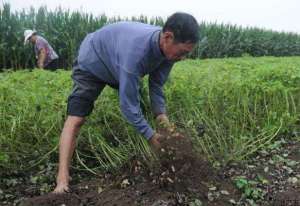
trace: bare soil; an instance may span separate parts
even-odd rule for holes
[[[121,206],[135,205],[156,206],[186,205],[193,203],[196,199],[207,205],[231,205],[229,199],[240,194],[228,179],[220,178],[217,174],[216,170],[203,158],[193,151],[193,148],[189,138],[184,137],[178,133],[171,134],[165,131],[163,133],[165,138],[162,142],[162,149],[157,152],[158,160],[157,164],[150,166],[140,160],[135,158],[130,161],[130,163],[122,168],[120,174],[107,180],[97,179],[87,182],[83,182],[73,187],[70,194],[59,195],[49,194],[28,199],[22,203],[23,206],[40,205],[48,206],[57,205],[76,205]],[[222,190],[226,190],[231,195],[224,195],[215,201],[208,201],[209,188]]]
[[[162,149],[156,152],[158,159],[155,165],[137,157],[133,157],[116,175],[107,173],[97,177],[85,173],[79,172],[72,182],[71,193],[60,195],[55,195],[48,192],[54,189],[53,182],[56,170],[54,166],[44,168],[36,177],[31,174],[0,174],[0,205],[19,205],[26,206],[39,205],[48,206],[52,205],[63,206],[91,205],[108,206],[173,206],[177,205],[196,206],[206,205],[210,206],[237,205],[269,205],[300,206],[300,140],[279,140],[266,151],[261,151],[246,162],[229,164],[224,167],[216,169],[200,154],[194,151],[190,139],[178,133],[162,131],[165,137],[162,143]],[[256,181],[255,189],[259,189],[263,193],[258,200],[245,195],[245,191],[238,189],[234,180],[241,176],[250,181]]]

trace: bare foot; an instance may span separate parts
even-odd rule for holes
[[[57,185],[56,187],[52,193],[55,194],[63,194],[70,193],[71,191],[71,189],[70,189],[68,184],[57,184]]]

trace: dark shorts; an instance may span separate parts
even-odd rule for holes
[[[55,60],[51,61],[47,66],[46,65],[44,69],[46,70],[55,71],[57,68],[58,70],[58,61],[60,60],[57,59],[53,59]]]
[[[87,71],[83,70],[80,69],[76,61],[74,62],[72,75],[73,83],[73,89],[71,94],[68,99],[67,110],[67,114],[72,116],[76,116],[83,117],[88,116],[92,111],[94,107],[94,103],[97,98],[106,85],[106,83],[105,83],[95,76]]]

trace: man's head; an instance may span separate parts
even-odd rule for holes
[[[160,40],[160,47],[167,59],[174,61],[178,61],[184,58],[187,54],[191,52],[196,44],[199,40],[199,26],[196,20],[192,15],[185,13],[177,12],[168,18],[163,28]]]
[[[36,37],[37,32],[34,30],[25,30],[24,33],[24,45],[28,43],[28,42],[35,43]]]

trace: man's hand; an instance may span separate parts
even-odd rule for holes
[[[155,133],[149,140],[149,142],[153,148],[158,149],[162,148],[161,147],[160,141],[163,137],[161,134],[157,133]]]
[[[170,135],[166,137],[168,138],[173,137],[179,139],[183,138],[184,136],[182,135],[178,132],[176,132],[176,128],[174,124],[169,122],[169,120],[166,114],[161,114],[156,117],[156,122],[158,123],[159,127],[164,128],[166,129],[169,134]]]
[[[159,127],[167,129],[168,132],[173,133],[175,130],[175,125],[171,123],[170,122],[166,114],[161,114],[156,117],[156,121],[159,126]]]
[[[44,67],[43,63],[39,62],[38,64],[38,68],[43,69]]]
[[[166,128],[170,126],[170,123],[168,118],[166,114],[159,114],[156,118],[156,123],[157,121],[158,125],[163,127]]]

